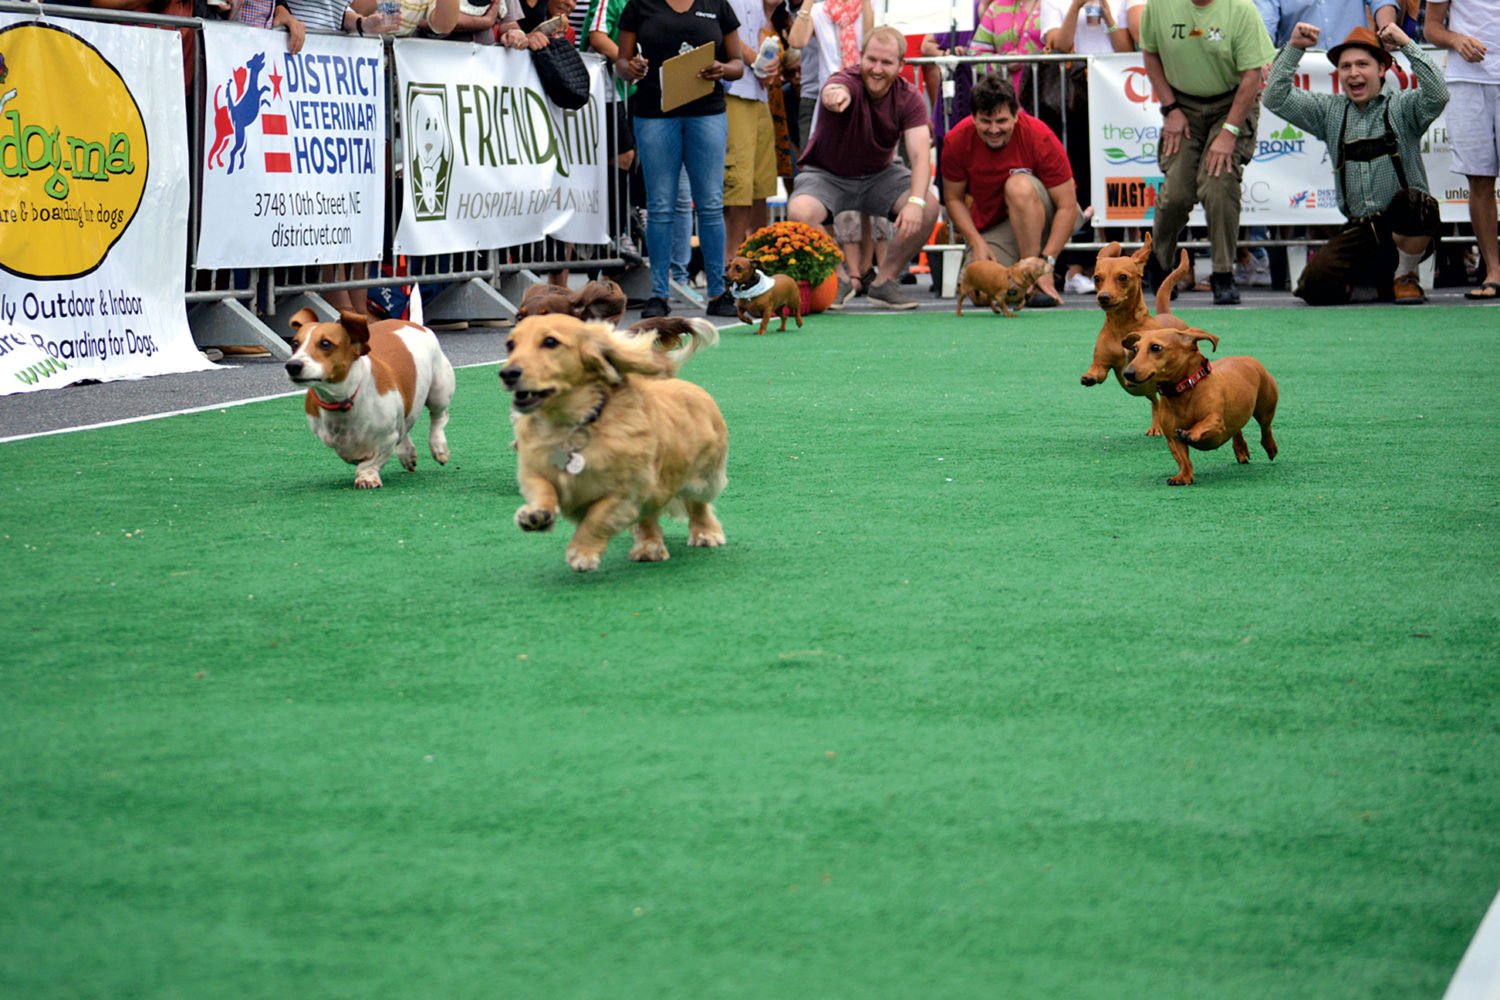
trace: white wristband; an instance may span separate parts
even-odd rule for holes
[[[1241,128],[1226,121],[1221,126],[1223,130],[1228,132],[1232,135],[1237,137],[1241,135]]]
[[[927,203],[925,199],[915,195],[910,195],[907,200],[909,204],[913,204],[925,208]]]

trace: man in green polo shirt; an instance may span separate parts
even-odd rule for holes
[[[1164,117],[1157,158],[1164,177],[1154,209],[1153,239],[1155,252],[1147,267],[1153,288],[1169,269],[1164,263],[1175,259],[1178,239],[1195,204],[1203,204],[1212,254],[1211,285],[1216,306],[1240,302],[1232,275],[1237,249],[1243,169],[1255,154],[1261,70],[1276,53],[1252,0],[1150,0],[1142,17],[1140,43],[1146,70]]]

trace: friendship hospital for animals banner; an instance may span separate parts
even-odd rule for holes
[[[1156,196],[1163,179],[1156,161],[1162,121],[1158,104],[1138,53],[1094,56],[1090,68],[1089,109],[1092,180],[1096,225],[1138,225],[1152,222]],[[1332,162],[1325,143],[1261,107],[1256,155],[1244,172],[1241,217],[1243,225],[1305,225],[1342,223],[1343,218],[1337,206]],[[1445,119],[1439,116],[1423,140],[1423,160],[1434,197],[1439,201],[1444,222],[1468,221],[1466,179],[1450,172],[1451,152]],[[1309,51],[1301,61],[1295,85],[1314,93],[1334,93],[1337,83],[1333,67],[1321,51]],[[1400,60],[1387,75],[1385,87],[1409,88],[1417,84]],[[1194,208],[1189,224],[1203,225],[1202,208]],[[1445,65],[1446,51],[1429,53],[1440,68]]]
[[[608,241],[604,120],[606,80],[600,58],[585,56],[591,79],[591,97],[577,112],[558,109],[546,99],[528,53],[492,46],[459,46],[451,42],[414,40],[394,45],[402,140],[398,154],[402,164],[402,209],[395,240],[398,253],[425,255],[521,245],[549,236],[578,243],[600,244]]]
[[[86,379],[106,381],[212,368],[191,340],[183,291],[189,192],[181,47],[177,31],[36,19],[0,13],[0,268],[7,272],[0,281],[0,394],[57,387]]]
[[[284,34],[239,25],[203,23],[206,94],[201,151],[203,216],[196,260],[200,267],[252,267],[366,261],[381,257],[386,191],[386,97],[384,49],[380,41],[309,33],[300,54],[288,54]]]

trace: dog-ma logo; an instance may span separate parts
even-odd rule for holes
[[[412,84],[407,87],[405,107],[405,139],[407,168],[415,217],[419,221],[439,221],[446,218],[453,163],[453,142],[448,122],[447,88],[440,84]]]
[[[5,197],[0,206],[0,268],[22,277],[45,280],[79,277],[95,270],[129,226],[140,205],[148,176],[149,154],[145,124],[138,105],[118,70],[87,42],[59,27],[26,22],[0,30],[0,55],[7,77],[0,98],[0,173],[5,179]]]
[[[1258,141],[1256,154],[1253,159],[1258,162],[1266,162],[1288,156],[1302,154],[1305,143],[1304,133],[1289,124],[1284,129],[1271,132],[1267,138]]]

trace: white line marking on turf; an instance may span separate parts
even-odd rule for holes
[[[1444,1000],[1500,1000],[1500,895],[1496,896],[1480,924],[1444,995]]]
[[[304,395],[306,390],[299,389],[287,392],[230,401],[115,420],[4,437],[0,437],[0,444],[31,439],[127,425],[178,416],[227,409],[233,407],[279,399]],[[496,363],[492,361],[455,366],[460,369],[492,365]]]

